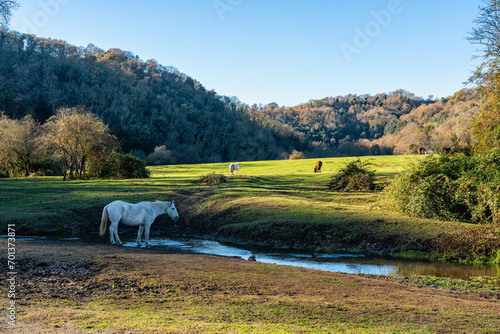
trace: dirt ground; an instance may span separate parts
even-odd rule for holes
[[[101,268],[95,261],[97,257],[110,254],[135,253],[147,253],[148,250],[119,247],[114,247],[110,245],[94,245],[46,241],[16,241],[16,252],[15,269],[18,274],[18,281],[17,292],[21,296],[18,301],[18,308],[29,308],[31,300],[54,298],[62,299],[77,296],[83,298],[90,298],[96,290],[102,291],[110,288],[104,284],[95,284],[95,277]],[[90,332],[77,328],[59,328],[49,327],[37,324],[23,322],[21,315],[18,319],[14,328],[8,324],[9,319],[2,316],[0,326],[0,333],[11,333],[28,334],[35,333],[52,334],[73,333],[78,334]],[[2,272],[6,272],[7,256],[7,239],[0,239],[0,243],[2,250]],[[115,333],[112,331],[100,330],[96,333]],[[2,297],[7,288],[2,285]]]
[[[251,300],[257,305],[265,305],[277,300],[290,302],[290,310],[306,305],[314,310],[314,325],[323,326],[322,317],[334,318],[350,323],[368,321],[367,325],[377,328],[377,322],[401,323],[403,328],[432,326],[428,332],[449,333],[476,333],[500,331],[500,307],[499,294],[486,294],[475,291],[461,292],[415,286],[401,280],[326,272],[269,265],[237,259],[193,254],[174,254],[159,250],[49,241],[34,241],[17,241],[15,267],[18,283],[16,289],[19,312],[15,328],[9,325],[4,310],[0,325],[1,333],[133,333],[147,333],[151,332],[119,326],[102,329],[84,329],[73,327],[71,322],[58,326],[50,325],[50,321],[42,313],[30,314],[30,307],[42,301],[61,300],[81,305],[96,300],[114,299],[127,301],[132,304],[137,301],[153,297],[158,300],[171,298],[174,290],[176,298],[206,303],[207,308],[215,302],[220,303]],[[0,239],[2,272],[7,273],[7,239]],[[2,284],[1,299],[8,304],[7,293],[8,289],[4,280]],[[252,321],[259,320],[257,312]],[[154,285],[144,283],[154,281]],[[296,316],[291,310],[290,316]]]

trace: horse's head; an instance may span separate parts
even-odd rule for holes
[[[179,215],[174,204],[174,201],[171,201],[170,206],[167,207],[165,211],[174,221],[177,221],[179,219]]]

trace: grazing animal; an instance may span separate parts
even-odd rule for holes
[[[236,164],[230,164],[229,167],[229,171],[231,175],[237,175],[237,173],[240,168],[240,164],[238,163],[234,163]]]
[[[314,169],[314,173],[318,173],[316,172],[320,173],[321,172],[322,162],[323,161],[317,161],[316,165]]]
[[[426,154],[427,152],[428,151],[424,148],[426,147],[419,147],[418,150],[418,154]]]
[[[442,147],[442,153],[447,154],[451,153],[451,148],[449,147]]]
[[[149,236],[150,228],[155,219],[160,215],[166,213],[175,221],[180,218],[173,201],[142,202],[135,204],[128,203],[123,201],[117,200],[105,206],[103,210],[100,228],[100,236],[105,236],[108,218],[111,222],[109,229],[110,235],[110,240],[111,244],[123,245],[118,235],[118,225],[120,221],[124,224],[130,226],[139,226],[137,241],[137,245],[140,246],[142,233],[145,232],[145,238],[146,246],[149,247]]]

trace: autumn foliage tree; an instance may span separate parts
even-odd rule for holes
[[[116,146],[116,138],[109,133],[108,126],[103,123],[96,115],[80,107],[74,108],[62,108],[44,124],[44,142],[47,148],[52,151],[54,155],[63,161],[64,175],[65,180],[69,173],[69,178],[85,178],[87,169],[89,162],[93,156],[101,156],[109,154]]]
[[[486,151],[494,147],[500,147],[500,37],[500,2],[496,0],[485,0],[484,6],[480,8],[480,14],[475,21],[476,25],[473,29],[469,38],[470,42],[479,47],[481,54],[475,57],[482,58],[483,61],[476,71],[470,81],[476,83],[482,95],[484,103],[473,124],[473,132],[475,137],[478,141],[477,147],[479,151]]]
[[[131,52],[114,48],[106,51],[90,44],[86,47],[80,47],[58,40],[0,30],[0,109],[13,119],[19,119],[26,115],[31,115],[42,124],[61,107],[82,107],[97,115],[117,137],[123,150],[148,159],[151,164],[175,164],[288,158],[294,150],[303,152],[306,157],[322,157],[339,155],[408,154],[410,145],[420,146],[437,151],[433,147],[453,146],[456,141],[461,147],[466,144],[463,134],[468,125],[468,119],[479,109],[475,90],[465,89],[452,96],[439,100],[422,98],[402,89],[387,93],[337,96],[314,100],[295,106],[280,106],[275,103],[248,106],[234,97],[221,96],[212,90],[207,90],[201,83],[172,67],[166,67],[151,59],[145,62]]]
[[[476,83],[482,99],[481,109],[473,117],[471,128],[476,141],[474,145],[474,155],[465,150],[465,154],[443,155],[426,159],[409,167],[395,178],[393,182],[385,190],[385,205],[390,209],[417,217],[439,219],[456,220],[500,226],[500,135],[500,0],[485,0],[469,40],[474,44],[481,47],[483,61],[470,81]],[[457,141],[456,137],[451,140]]]

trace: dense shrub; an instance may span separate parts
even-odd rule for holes
[[[366,191],[375,189],[374,179],[376,173],[368,168],[370,164],[368,160],[362,161],[359,159],[350,162],[336,174],[332,178],[331,182],[329,184],[329,189],[333,191]]]
[[[206,175],[194,182],[201,184],[214,185],[221,184],[227,182],[227,177],[222,174],[210,173]]]
[[[150,176],[150,172],[146,167],[146,161],[130,154],[121,154],[115,153],[115,177],[123,179],[136,178],[147,178]]]
[[[146,161],[130,154],[123,154],[114,152],[108,157],[102,157],[99,163],[94,162],[88,172],[89,177],[98,178],[116,178],[120,179],[141,178],[149,178],[150,172],[146,167]]]
[[[170,150],[167,150],[165,145],[161,145],[163,146],[157,146],[154,150],[154,152],[153,152],[146,157],[146,161],[151,165],[167,165],[174,164],[176,161],[175,153]]]
[[[500,151],[497,149],[489,152],[488,154],[477,156],[470,165],[469,169],[464,171],[464,175],[458,180],[460,182],[456,196],[457,200],[463,203],[469,210],[469,214],[473,222],[489,223],[500,224]]]
[[[59,159],[57,159],[46,153],[40,160],[36,161],[33,165],[33,169],[35,172],[31,175],[40,176],[63,176],[63,162]]]
[[[289,159],[291,160],[304,159],[305,157],[304,153],[300,151],[294,150],[293,150],[292,154],[289,155]]]
[[[498,224],[500,220],[500,151],[493,151],[486,155],[467,156],[462,154],[433,156],[411,166],[395,177],[394,181],[384,190],[383,203],[390,209],[416,217],[468,221],[478,223],[493,223]]]
[[[436,239],[435,250],[435,256],[442,260],[453,261],[478,262],[482,263],[487,262],[494,264],[500,264],[500,229],[489,226],[477,226],[473,227],[465,226],[455,230],[454,232],[443,233],[440,237]]]

